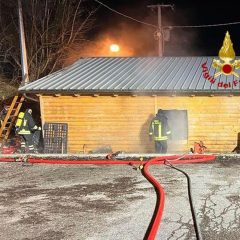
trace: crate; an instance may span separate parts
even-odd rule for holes
[[[44,153],[58,153],[56,154],[63,153],[67,153],[67,144],[68,128],[68,124],[66,123],[47,123],[49,122],[45,123],[43,128],[44,132],[44,140],[43,138],[44,146]]]

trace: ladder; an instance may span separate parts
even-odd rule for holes
[[[25,98],[21,95],[15,95],[12,102],[8,109],[7,113],[0,129],[0,142],[4,142],[7,141],[8,138],[12,128],[14,125],[23,102]]]

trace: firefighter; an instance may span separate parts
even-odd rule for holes
[[[149,129],[149,135],[151,140],[153,139],[155,142],[155,151],[158,153],[166,153],[167,151],[167,142],[168,138],[171,133],[168,123],[168,120],[164,113],[165,112],[161,109],[159,109],[156,115],[151,122]]]
[[[26,144],[28,147],[29,153],[37,153],[37,149],[34,146],[33,136],[35,131],[40,131],[42,127],[38,127],[35,122],[32,116],[32,109],[26,109],[23,116],[22,117],[22,122],[16,131],[17,134],[21,136],[22,139],[21,144],[21,152],[23,152],[23,154],[26,150]]]

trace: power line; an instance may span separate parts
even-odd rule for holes
[[[129,16],[117,11],[117,10],[114,9],[101,2],[97,0],[93,0],[96,2],[100,4],[106,8],[112,11],[113,12],[114,12],[124,17],[132,20],[139,23],[149,26],[156,28],[158,28],[158,26],[148,23],[141,21]]]
[[[177,26],[179,25],[173,26],[175,25],[171,26],[173,25],[169,26],[165,26],[163,27],[178,28],[198,28],[213,27],[227,26],[230,25],[236,25],[240,24],[240,21],[236,21],[238,22],[221,23],[219,24],[215,24],[199,25],[184,25],[180,26],[182,25]]]
[[[235,22],[222,23],[216,24],[212,24],[194,25],[175,25],[161,26],[164,28],[203,28],[214,27],[218,27],[232,25],[236,25],[240,24],[240,21],[237,21]],[[156,25],[141,21],[132,17],[122,13],[114,9],[103,3],[98,0],[93,0],[96,2],[113,12],[118,14],[124,17],[134,21],[151,27],[158,28],[158,26]]]

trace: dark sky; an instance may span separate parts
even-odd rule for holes
[[[222,1],[185,1],[181,0],[175,1],[171,0],[167,1],[141,0],[99,0],[102,2],[120,12],[142,21],[157,25],[157,13],[146,6],[154,4],[174,4],[174,11],[165,8],[162,12],[162,25],[203,25],[223,23],[234,22],[240,21],[240,11],[236,4],[236,1],[229,0],[224,2]],[[222,44],[226,31],[229,31],[236,55],[240,55],[240,24],[234,25],[216,27],[194,28],[172,28],[170,36],[170,40],[165,43],[165,47],[164,56],[216,56]],[[101,35],[107,32],[116,36],[116,38],[120,38],[128,44],[134,44],[133,48],[136,48],[135,55],[157,55],[157,42],[153,36],[155,29],[135,22],[119,15],[101,6],[98,11],[97,15],[96,28],[97,33]]]

